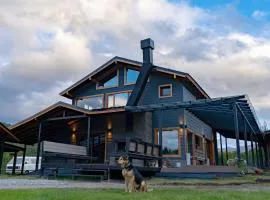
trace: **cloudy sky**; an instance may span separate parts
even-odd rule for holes
[[[266,0],[221,1],[209,0],[172,1],[160,0],[38,0],[0,0],[0,121],[14,123],[60,100],[65,100],[57,94],[86,74],[116,55],[140,61],[142,56],[139,44],[139,40],[150,37],[155,41],[154,62],[158,65],[190,73],[201,85],[211,97],[215,97],[242,94],[248,94],[256,110],[261,123],[266,120],[270,126],[270,14],[270,1]]]

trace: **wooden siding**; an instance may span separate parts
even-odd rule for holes
[[[211,140],[213,139],[213,135],[212,128],[208,125],[202,121],[190,112],[186,110],[185,111],[185,117],[187,125],[187,129],[188,128],[194,132],[198,134],[205,135],[205,137]]]
[[[189,101],[196,100],[195,94],[194,96],[192,93],[185,87],[187,86],[183,86],[183,101]]]
[[[162,127],[164,128],[168,128],[179,127],[181,117],[185,116],[184,115],[184,109],[175,109],[173,110],[164,110],[163,113]],[[160,111],[154,111],[153,114],[153,126],[154,128],[158,128],[159,126],[159,121]]]
[[[180,101],[183,101],[183,84],[172,76],[162,74],[158,73],[152,73],[146,85],[146,87],[141,98],[139,102],[139,105],[146,105],[160,103]],[[126,67],[133,67],[119,63],[117,67],[119,68],[119,87],[105,88],[101,90],[100,89],[96,90],[96,83],[89,83],[83,87],[78,88],[73,94],[74,98],[73,103],[78,98],[82,98],[88,96],[94,95],[105,94],[129,90],[129,91],[133,90],[135,84],[125,85],[124,82],[125,77],[125,73],[124,71]],[[164,85],[165,84],[172,84],[172,90],[173,92],[172,97],[163,98],[159,98],[159,92],[158,90],[160,85]],[[104,101],[105,103],[105,98]]]
[[[86,147],[82,146],[71,145],[67,144],[53,142],[45,141],[43,143],[43,151],[45,152],[60,153],[65,154],[82,155],[87,155],[87,152]]]

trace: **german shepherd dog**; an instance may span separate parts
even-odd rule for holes
[[[125,180],[125,192],[131,192],[136,191],[147,192],[147,186],[146,182],[140,172],[130,163],[128,155],[122,155],[118,160],[118,164],[121,166],[122,170],[122,174]]]

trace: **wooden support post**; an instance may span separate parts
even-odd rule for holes
[[[215,160],[216,165],[220,164],[219,163],[218,152],[217,137],[217,133],[215,130],[213,134],[214,146]]]
[[[159,141],[158,143],[160,146],[160,152],[162,156],[163,147],[162,146],[162,136],[163,120],[163,112],[165,111],[161,110],[160,111],[159,121],[158,124],[159,122],[158,127],[159,127],[158,130],[159,134],[158,141]],[[162,160],[160,160],[159,165],[159,167],[162,167]]]
[[[42,124],[40,121],[39,126],[38,139],[37,143],[38,141],[37,147],[36,162],[35,171],[37,172],[39,169],[39,162],[40,154],[41,140],[42,128]]]
[[[92,158],[91,151],[92,147],[91,142],[91,117],[88,117],[87,130],[87,150],[89,156],[90,154]],[[106,135],[105,136],[106,138]]]
[[[248,151],[247,136],[246,124],[245,120],[243,120],[244,126],[244,132],[245,146],[245,156],[246,162],[248,165],[249,161],[248,156]]]
[[[264,168],[264,165],[262,151],[262,146],[260,141],[258,142],[259,152],[259,163],[261,168]]]
[[[268,168],[269,168],[269,162],[268,155],[268,151],[266,142],[263,142],[264,158],[265,156],[264,160],[265,158],[265,167]]]
[[[255,165],[255,161],[254,148],[253,140],[253,136],[251,134],[251,147],[252,159],[252,163],[254,167]]]
[[[25,157],[26,155],[26,145],[24,145],[24,148],[22,162],[21,171],[21,175],[25,174],[24,173]]]
[[[0,145],[0,175],[2,171],[2,164],[4,152],[4,142],[1,142]]]
[[[191,154],[192,158],[192,165],[196,165],[196,161],[195,152],[196,148],[195,141],[195,135],[196,134],[192,133],[192,156]],[[184,141],[185,143],[185,140]]]
[[[238,104],[234,103],[234,108],[233,106],[234,114],[234,119],[235,131],[236,143],[237,155],[238,163],[241,159],[240,148],[239,133],[238,118],[238,112],[237,105]]]
[[[16,171],[16,166],[17,156],[17,152],[14,152],[13,164],[12,171],[12,175],[15,175]]]
[[[255,141],[255,145],[256,157],[256,162],[258,168],[259,166],[259,159],[258,155],[259,157],[258,149],[257,138]]]
[[[222,136],[220,133],[220,145],[221,159],[221,165],[224,165],[223,152],[222,140]]]
[[[228,149],[227,142],[227,138],[225,136],[225,140],[226,150],[226,162],[227,162],[229,158],[228,157]]]

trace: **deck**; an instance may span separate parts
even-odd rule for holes
[[[157,177],[170,178],[194,178],[203,179],[203,178],[207,179],[212,178],[229,177],[233,177],[238,176],[241,174],[241,170],[239,168],[228,166],[186,166],[188,167],[178,168],[162,168],[160,172],[161,173],[157,173]]]

